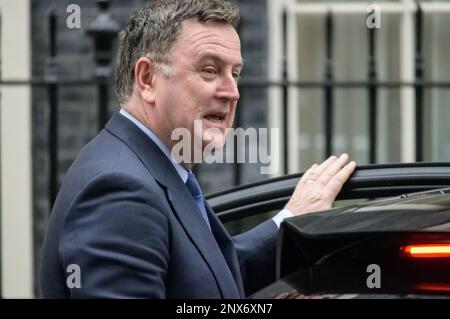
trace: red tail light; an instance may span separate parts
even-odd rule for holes
[[[450,285],[445,283],[424,283],[420,284],[416,284],[414,288],[422,291],[437,292],[450,292]]]
[[[450,244],[422,244],[418,245],[409,245],[402,248],[403,251],[407,256],[415,258],[450,258]]]

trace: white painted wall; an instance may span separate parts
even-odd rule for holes
[[[1,292],[3,298],[29,298],[33,297],[32,202],[31,144],[31,90],[29,86],[23,85],[0,87],[0,134],[1,144],[0,148],[1,164],[0,174],[1,178],[1,243],[2,281]],[[1,58],[1,72],[2,80],[29,80],[31,72],[30,9],[30,0],[15,1],[7,0],[0,0],[1,30],[0,36]]]

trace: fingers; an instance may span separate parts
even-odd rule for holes
[[[343,153],[338,159],[334,161],[329,165],[326,168],[318,178],[317,181],[322,187],[325,187],[330,181],[346,164],[349,158],[348,154]]]
[[[298,184],[304,184],[308,179],[312,179],[311,176],[315,170],[319,165],[317,164],[313,164],[303,175],[300,180]]]
[[[334,201],[335,198],[342,188],[343,184],[347,181],[355,169],[357,164],[353,161],[346,165],[335,175],[333,177],[325,187],[324,190],[325,194],[328,194],[330,200]]]
[[[314,164],[307,170],[298,183],[291,197],[285,207],[295,215],[298,215],[331,208],[332,204],[343,185],[351,175],[355,169],[356,163],[353,161],[347,164],[349,157],[347,154],[342,154],[339,158],[332,156],[319,165]]]
[[[328,167],[336,161],[336,156],[330,156],[330,157],[319,165],[315,164],[309,169],[309,173],[305,181],[306,183],[306,180],[311,180],[316,181],[323,173]]]

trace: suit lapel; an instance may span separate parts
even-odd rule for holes
[[[106,130],[120,139],[138,156],[145,166],[154,177],[166,190],[167,196],[172,206],[174,212],[181,225],[208,265],[215,278],[224,298],[239,298],[242,294],[242,285],[239,271],[236,267],[237,259],[232,256],[231,241],[215,216],[209,211],[209,218],[213,221],[214,235],[217,235],[223,247],[219,247],[218,243],[199,212],[194,200],[170,161],[150,138],[129,120],[116,112],[106,126]],[[225,241],[224,237],[228,237],[229,243]],[[209,205],[206,210],[210,211]]]
[[[227,231],[212,209],[206,201],[207,210],[212,232],[223,254],[236,283],[238,287],[241,297],[244,298],[245,296],[238,258],[234,245]]]
[[[216,280],[224,298],[240,298],[240,293],[239,286],[236,282],[233,273],[230,269],[227,261],[213,234],[202,217],[191,195],[188,190],[177,175],[171,174],[170,176],[171,186],[167,188],[167,194],[176,215],[181,224],[190,238],[201,254],[208,265]]]

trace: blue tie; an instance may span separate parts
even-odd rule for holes
[[[197,180],[194,175],[190,172],[188,172],[188,178],[186,182],[186,185],[188,189],[192,195],[199,210],[206,223],[211,230],[206,210],[205,201],[199,184]]]

